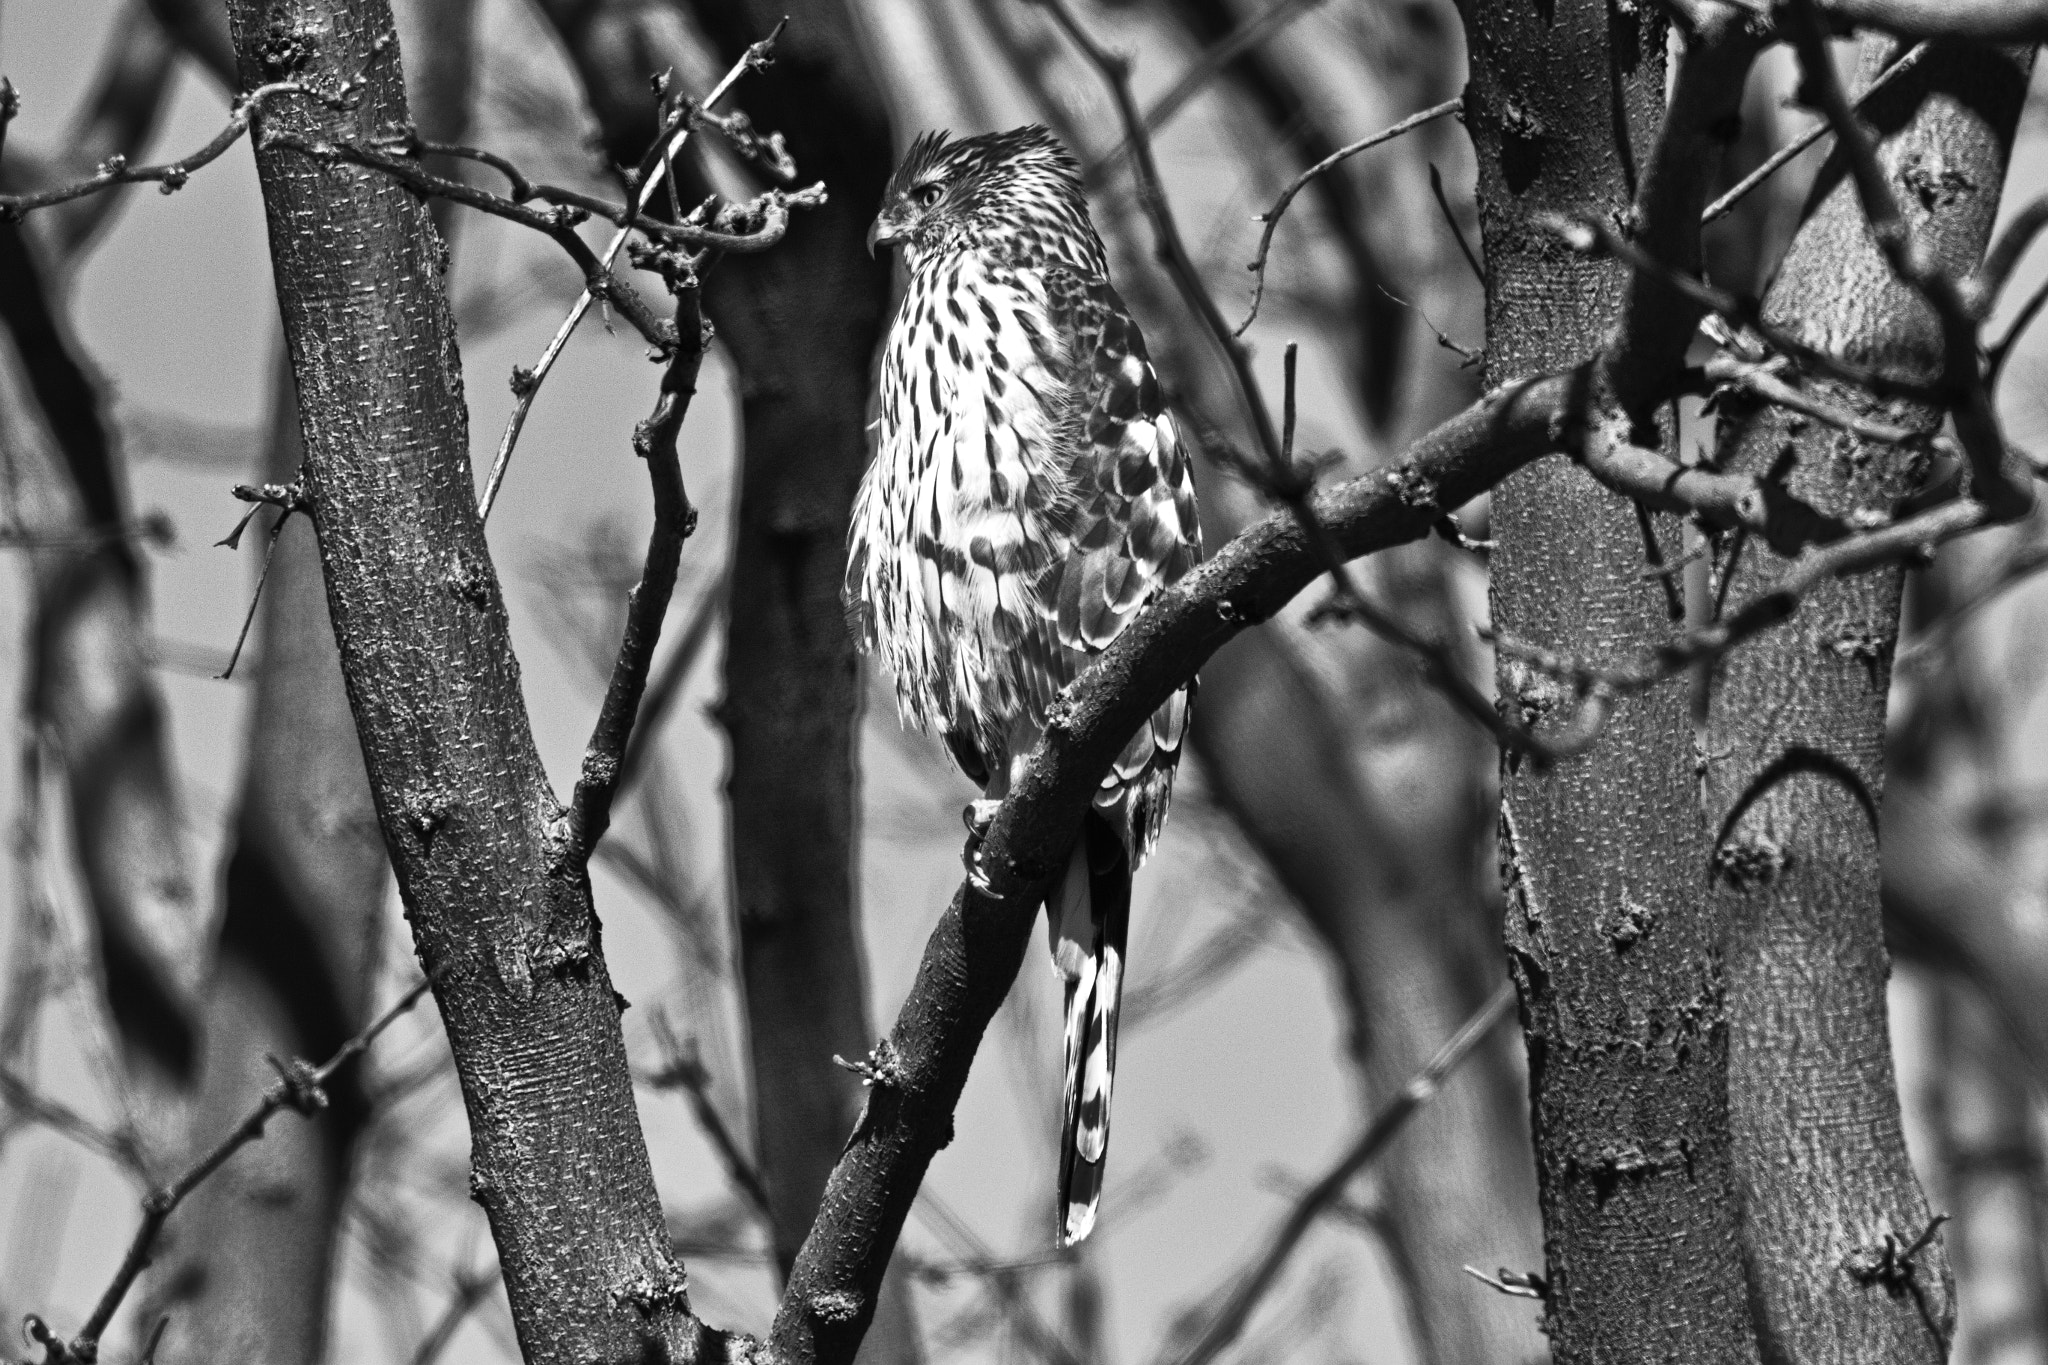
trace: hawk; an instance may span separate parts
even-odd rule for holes
[[[893,176],[868,242],[901,247],[910,279],[881,358],[877,452],[860,485],[852,516],[845,594],[856,635],[889,669],[903,721],[940,734],[958,765],[985,793],[966,813],[979,832],[1020,773],[1055,698],[1158,592],[1184,575],[1202,555],[1188,460],[1136,322],[1108,279],[1104,246],[1091,224],[1077,162],[1046,128],[1032,126],[953,141],[943,132],[918,138]],[[1065,1078],[1056,1231],[1059,1246],[1080,1242],[1094,1228],[1103,1175],[1133,873],[1158,841],[1194,691],[1192,682],[1160,707],[1123,750],[1096,793],[1065,874],[1046,904],[1053,963],[1065,982]]]

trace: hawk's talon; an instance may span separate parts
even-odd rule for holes
[[[999,799],[978,799],[968,803],[963,809],[962,817],[968,831],[977,847],[986,834],[1002,804]]]

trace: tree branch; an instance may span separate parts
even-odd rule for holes
[[[1265,271],[1271,243],[1279,222],[1296,196],[1311,182],[1344,161],[1438,118],[1462,113],[1463,99],[1459,97],[1438,104],[1410,116],[1381,131],[1340,148],[1300,173],[1282,192],[1271,207],[1259,216],[1264,226],[1255,258],[1247,267],[1255,277],[1254,295],[1247,316],[1230,335],[1240,338],[1257,317],[1265,289]]]
[[[673,591],[683,544],[695,529],[697,514],[687,498],[676,443],[695,388],[707,340],[697,289],[693,283],[679,292],[674,325],[676,348],[665,373],[654,413],[636,428],[633,446],[648,468],[655,517],[640,582],[630,593],[620,648],[581,767],[568,815],[570,848],[585,863],[609,826],[611,803],[620,781],[654,651]]]
[[[791,1362],[844,1362],[852,1360],[891,1252],[930,1158],[952,1137],[952,1114],[983,1031],[1015,978],[1045,888],[1063,865],[1076,827],[1099,780],[1131,732],[1219,646],[1249,625],[1269,618],[1324,571],[1320,557],[1293,513],[1277,512],[1231,542],[1147,607],[1052,707],[1044,736],[971,859],[969,876],[929,939],[917,976],[890,1034],[875,1050],[867,1107],[826,1189],[819,1216],[794,1266],[769,1347]],[[1316,498],[1316,516],[1342,554],[1354,556],[1428,536],[1442,506],[1457,506],[1566,441],[1577,379],[1567,374],[1519,383],[1490,394],[1419,441],[1401,466],[1335,487]]]
[[[478,516],[487,520],[503,482],[513,450],[533,402],[561,352],[597,296],[587,287],[560,326],[532,370],[514,370],[515,403],[478,504]],[[680,154],[695,126],[686,107],[679,107],[667,120],[630,179],[632,218],[639,219],[669,173],[674,158]],[[767,37],[749,48],[695,108],[713,110],[743,74],[769,66],[783,26],[779,24]],[[625,246],[630,230],[622,226],[598,259],[608,272]]]
[[[1291,1255],[1316,1220],[1340,1200],[1351,1182],[1387,1147],[1413,1115],[1435,1095],[1449,1075],[1508,1014],[1518,999],[1512,982],[1503,982],[1484,1005],[1475,1012],[1393,1099],[1371,1118],[1351,1147],[1317,1182],[1306,1190],[1271,1235],[1260,1257],[1237,1277],[1235,1286],[1192,1345],[1173,1358],[1175,1365],[1208,1365],[1235,1342]]]
[[[45,1365],[92,1365],[97,1360],[99,1341],[139,1275],[146,1267],[165,1224],[185,1198],[223,1166],[239,1149],[261,1138],[269,1120],[287,1107],[308,1119],[327,1106],[326,1084],[365,1052],[378,1036],[427,994],[432,979],[423,977],[371,1024],[349,1040],[323,1064],[316,1066],[298,1059],[288,1065],[270,1058],[280,1077],[237,1126],[175,1178],[150,1193],[142,1202],[143,1217],[117,1270],[77,1335],[67,1341],[55,1333],[41,1318],[31,1316],[24,1325],[28,1336],[45,1351]]]

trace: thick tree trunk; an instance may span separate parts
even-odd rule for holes
[[[1712,698],[1706,796],[1718,841],[1713,854],[1717,903],[1732,928],[1729,957],[1730,1099],[1750,1292],[1766,1362],[1944,1361],[1953,1324],[1952,1289],[1938,1239],[1901,1264],[1885,1258],[1918,1242],[1932,1218],[1903,1144],[1887,1017],[1877,849],[1886,712],[1903,570],[1896,566],[1822,587],[1793,621],[1729,657]],[[1952,274],[1974,270],[1990,235],[2031,62],[1982,46],[1946,43],[1872,101],[1864,116],[1883,136],[1881,155],[1920,247]],[[1889,271],[1840,157],[1823,168],[1813,206],[1765,300],[1765,317],[1827,351],[1896,372],[1935,376],[1943,363],[1936,315]],[[1787,491],[1829,515],[1890,510],[1925,477],[1925,460],[1774,408],[1748,417],[1723,444],[1725,467],[1760,475],[1783,461]],[[1931,434],[1943,421],[1938,407],[1873,400],[1841,385],[1821,385],[1816,395],[1833,406]],[[1779,560],[1755,544],[1731,568],[1726,609],[1734,611],[1780,573]],[[1883,37],[1865,42],[1865,74],[1873,77],[1896,44]]]
[[[339,665],[313,527],[295,516],[280,535],[263,593],[255,672],[240,810],[224,882],[226,911],[205,1013],[206,1044],[192,1129],[194,1142],[210,1142],[236,1122],[271,1077],[265,1056],[326,1058],[366,1022],[388,864]],[[330,1106],[306,1123],[280,1124],[198,1190],[170,1227],[154,1307],[172,1318],[157,1359],[171,1362],[316,1362],[325,1335],[335,1239],[346,1193],[352,1147],[367,1116],[352,1072],[330,1085]],[[299,473],[301,446],[290,372],[280,364],[274,396],[268,480],[287,484]]]
[[[390,10],[380,1],[237,0],[230,16],[244,86],[288,75],[326,90],[351,80],[358,96],[341,110],[308,96],[266,106],[257,153],[277,284],[297,386],[305,453],[300,482],[317,533],[342,670],[382,831],[457,1062],[471,1129],[471,1190],[490,1218],[520,1344],[530,1363],[703,1359],[681,1266],[672,1255],[642,1136],[588,879],[571,821],[550,790],[533,743],[499,589],[475,507],[458,358],[427,211],[414,196],[382,176],[320,161],[268,139],[379,138],[408,118]]]
[[[1738,1256],[1726,1107],[1726,1031],[1717,937],[1698,863],[1702,840],[1685,688],[1676,680],[1622,703],[1590,752],[1547,768],[1511,757],[1504,765],[1501,855],[1512,966],[1521,991],[1547,1252],[1547,1329],[1559,1362],[1754,1360]],[[1465,115],[1476,145],[1487,280],[1486,366],[1490,384],[1556,369],[1591,355],[1616,325],[1628,271],[1618,263],[1577,258],[1538,217],[1546,212],[1628,222],[1665,107],[1665,26],[1652,7],[1621,8],[1596,0],[1473,0],[1464,7],[1472,69]],[[1499,631],[1574,656],[1631,662],[1673,629],[1665,583],[1645,576],[1645,530],[1636,510],[1574,465],[1555,460],[1503,482],[1493,501],[1493,613]],[[1498,684],[1509,716],[1555,729],[1574,712],[1570,690],[1503,655]],[[1652,525],[1669,558],[1678,550],[1676,524],[1659,517]]]

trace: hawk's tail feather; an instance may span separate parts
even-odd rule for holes
[[[1130,905],[1132,866],[1126,844],[1107,820],[1090,811],[1061,890],[1051,908],[1055,964],[1066,978],[1065,1076],[1059,1173],[1057,1244],[1063,1248],[1084,1241],[1095,1224],[1105,1170],[1118,1018]]]

